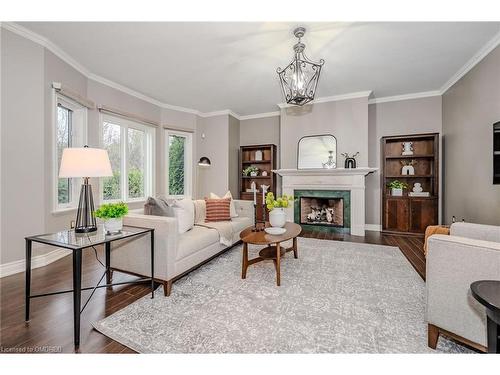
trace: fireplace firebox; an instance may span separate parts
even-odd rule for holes
[[[306,229],[316,231],[327,231],[349,233],[350,229],[350,192],[339,190],[294,190],[295,201],[294,214],[294,221]]]

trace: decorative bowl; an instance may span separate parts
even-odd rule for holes
[[[286,232],[286,228],[276,227],[267,227],[266,229],[265,227],[265,232],[272,235],[280,235]]]

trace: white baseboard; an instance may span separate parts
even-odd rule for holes
[[[62,249],[57,249],[45,254],[32,257],[31,269],[33,269],[45,266],[60,259],[65,256],[71,254],[71,251]],[[0,278],[1,278],[25,271],[25,258],[20,260],[11,262],[3,264],[0,264]]]
[[[365,230],[368,231],[376,231],[380,232],[382,230],[381,225],[373,224],[365,224]]]

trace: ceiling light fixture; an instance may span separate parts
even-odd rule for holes
[[[313,62],[304,55],[305,44],[301,43],[301,39],[304,35],[306,30],[304,27],[298,27],[293,32],[298,41],[293,48],[295,53],[294,58],[286,68],[282,69],[278,67],[277,71],[284,96],[287,103],[301,106],[313,100],[315,95],[316,89],[320,75],[321,69],[325,61],[322,59],[317,63]]]

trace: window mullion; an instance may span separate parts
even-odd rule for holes
[[[121,187],[122,195],[122,200],[127,202],[128,198],[128,172],[127,168],[128,154],[128,126],[123,126],[121,134],[121,150],[122,154],[121,167],[121,179],[122,189]]]

